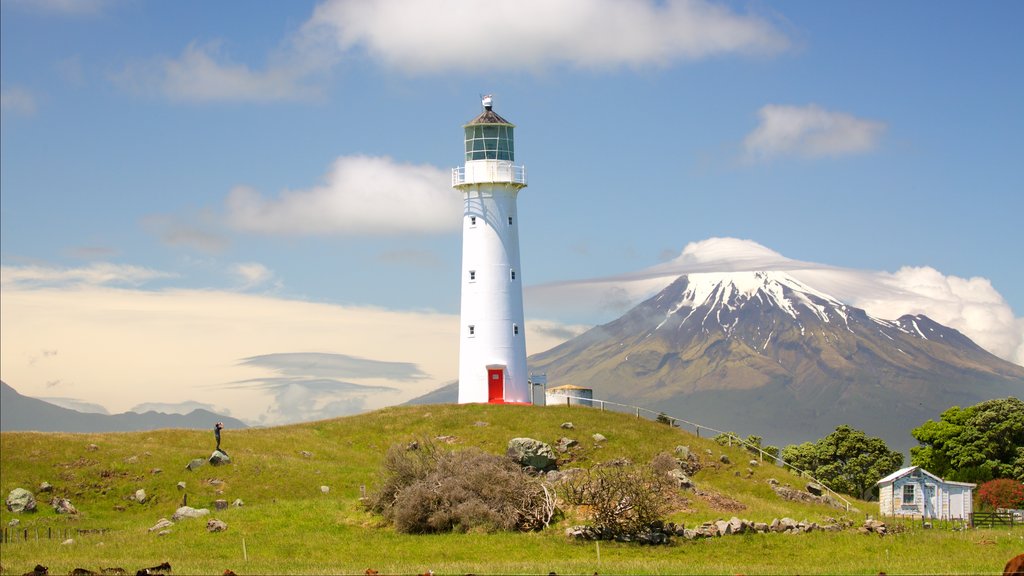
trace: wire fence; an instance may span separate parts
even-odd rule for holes
[[[623,404],[611,401],[564,395],[567,405],[573,405],[597,408],[603,411],[610,408],[616,411],[634,413],[638,420],[644,414],[653,415],[653,420],[664,419],[671,425],[677,427],[682,424],[693,428],[697,436],[701,437],[702,430],[727,438],[731,446],[734,442],[757,454],[761,463],[766,457],[777,465],[792,470],[802,477],[810,480],[819,486],[832,498],[841,502],[848,512],[852,508],[851,502],[833,490],[809,473],[786,462],[776,455],[765,451],[760,447],[745,440],[730,432],[723,431],[664,413],[633,405]]]

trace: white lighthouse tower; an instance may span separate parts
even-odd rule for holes
[[[465,126],[465,165],[453,170],[452,185],[462,193],[464,198],[459,388],[459,403],[526,403],[531,400],[527,376],[525,336],[516,200],[519,191],[526,186],[525,166],[514,164],[514,126],[492,110],[492,97],[487,95],[482,102],[484,111]]]

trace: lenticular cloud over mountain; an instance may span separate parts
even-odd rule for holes
[[[1016,317],[1010,307],[988,279],[952,277],[930,267],[904,267],[895,272],[858,270],[790,259],[754,241],[734,238],[710,238],[703,241],[688,243],[678,257],[662,264],[634,272],[608,277],[538,286],[527,290],[528,308],[534,315],[543,316],[556,312],[582,315],[572,320],[587,321],[581,316],[598,308],[605,317],[595,320],[601,322],[610,320],[645,298],[663,289],[677,277],[685,274],[754,271],[786,271],[794,278],[843,302],[861,308],[877,318],[893,319],[908,314],[923,314],[945,325],[959,330],[988,351],[1006,360],[1024,365],[1024,319]]]

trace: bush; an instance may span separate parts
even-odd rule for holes
[[[595,529],[608,536],[640,534],[647,531],[654,522],[662,519],[668,509],[668,494],[672,490],[663,470],[655,471],[654,465],[663,468],[669,465],[668,459],[657,457],[653,467],[645,467],[605,465],[586,470],[567,479],[561,486],[563,498],[568,504],[588,507]]]
[[[441,450],[428,440],[405,445],[393,445],[386,454],[382,468],[380,487],[367,498],[367,506],[390,520],[400,533],[428,533],[450,531],[538,530],[547,525],[555,512],[553,496],[540,480],[529,475],[508,458],[487,453],[475,448],[458,451]]]
[[[994,509],[1002,508],[1019,509],[1024,509],[1024,483],[1011,479],[996,479],[983,483],[978,489],[978,500],[981,505]]]

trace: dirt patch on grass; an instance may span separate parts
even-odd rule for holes
[[[746,505],[736,500],[717,492],[707,489],[694,489],[694,494],[701,499],[708,503],[711,508],[718,511],[729,512],[736,512],[748,509]]]

